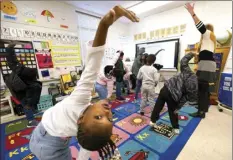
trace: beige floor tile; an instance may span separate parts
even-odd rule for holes
[[[231,111],[225,111],[221,113],[218,110],[216,106],[212,106],[209,112],[204,120],[202,120],[198,126],[180,154],[177,159],[178,160],[231,160],[232,158],[232,115]]]

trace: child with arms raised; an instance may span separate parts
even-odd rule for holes
[[[194,57],[194,53],[189,53],[184,56],[181,60],[181,73],[180,73],[165,81],[164,87],[161,89],[157,100],[154,108],[152,112],[150,125],[155,128],[157,128],[156,122],[159,118],[160,117],[160,113],[162,110],[164,106],[165,102],[167,103],[168,111],[171,123],[173,128],[173,132],[176,134],[179,134],[178,114],[178,110],[188,101],[192,102],[197,100],[197,92],[198,88],[197,83],[197,78],[195,74],[193,73],[188,64],[189,61]]]
[[[78,159],[81,160],[88,160],[90,156],[90,151],[98,151],[101,158],[111,157],[111,156],[115,148],[114,144],[110,138],[112,134],[113,125],[112,122],[112,114],[108,102],[104,100],[98,102],[94,104],[90,104],[92,91],[100,68],[102,58],[104,54],[104,45],[106,41],[107,33],[110,26],[118,19],[124,16],[134,22],[138,22],[139,21],[133,12],[127,10],[119,6],[116,6],[107,13],[101,20],[96,33],[92,48],[88,48],[88,54],[86,58],[86,67],[76,87],[70,96],[46,111],[43,116],[41,122],[35,129],[32,134],[29,146],[33,154],[40,160],[72,160],[69,145],[69,137],[76,136],[81,147]]]

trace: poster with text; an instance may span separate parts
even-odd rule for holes
[[[33,43],[35,50],[35,52],[38,64],[39,69],[52,68],[53,68],[53,65],[51,53],[51,49],[49,48],[49,44],[48,42],[38,41],[34,41]]]

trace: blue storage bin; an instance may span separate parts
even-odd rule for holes
[[[219,89],[219,93],[218,98],[221,103],[227,106],[232,108],[232,74],[228,73],[222,73],[221,76]]]
[[[50,95],[44,95],[40,97],[39,105],[38,103],[37,105],[38,111],[46,110],[47,109],[53,106],[52,96]]]

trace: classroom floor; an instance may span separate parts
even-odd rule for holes
[[[177,158],[177,160],[187,160],[185,159],[194,160],[203,160],[207,159],[216,160],[227,160],[232,159],[232,141],[231,143],[232,137],[232,112],[227,111],[227,110],[222,113],[219,112],[216,106],[211,106],[208,114],[206,118],[200,122],[196,129]],[[1,123],[8,122],[14,120],[19,119],[19,117],[13,117],[7,120],[1,121]]]

